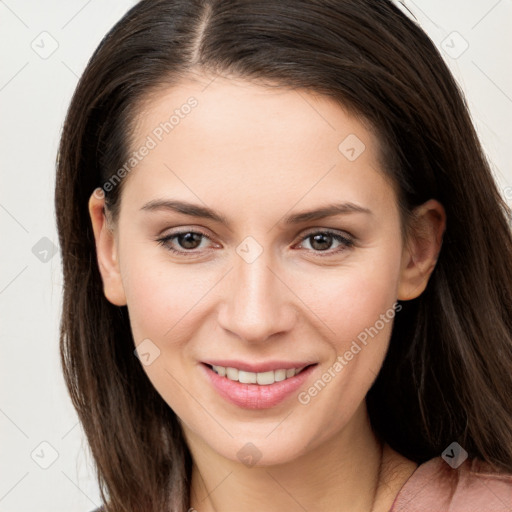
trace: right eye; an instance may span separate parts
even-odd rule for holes
[[[209,240],[208,236],[201,232],[190,230],[183,230],[178,232],[172,233],[157,239],[157,242],[173,253],[181,255],[186,255],[187,253],[196,254],[196,250],[200,245],[204,238],[205,239]],[[181,247],[181,249],[175,248],[177,247]]]

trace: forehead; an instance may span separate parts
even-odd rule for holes
[[[128,180],[133,182],[138,194],[154,195],[168,189],[170,193],[179,189],[179,193],[218,204],[225,200],[231,205],[238,200],[241,208],[252,200],[263,208],[267,201],[281,201],[286,209],[303,196],[305,201],[324,197],[327,192],[333,201],[346,193],[355,201],[378,202],[389,189],[379,161],[379,141],[369,127],[332,99],[310,91],[258,85],[240,79],[195,77],[189,80],[152,94],[139,107],[131,141],[131,151],[138,152],[145,146],[152,146],[135,164]]]
[[[192,131],[202,136],[205,141],[224,145],[230,143],[230,154],[258,149],[264,143],[268,151],[279,148],[284,152],[293,141],[308,141],[307,147],[295,148],[303,151],[318,147],[321,141],[325,141],[324,146],[337,154],[339,143],[349,134],[357,135],[368,146],[377,146],[377,137],[369,130],[369,126],[349,113],[347,109],[333,99],[310,90],[285,88],[281,85],[260,85],[239,78],[215,77],[192,75],[189,79],[171,87],[162,87],[146,97],[137,110],[134,137],[131,141],[136,145],[144,141],[140,138],[155,131],[156,138],[172,139],[166,136],[172,131],[172,138],[177,141],[181,135],[188,136]],[[193,100],[195,107],[188,107]]]

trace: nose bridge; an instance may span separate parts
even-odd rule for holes
[[[274,333],[286,331],[293,325],[295,316],[288,289],[275,275],[269,252],[264,250],[254,239],[245,240],[237,248],[233,263],[234,268],[230,275],[230,282],[225,299],[225,307],[219,319],[221,326],[248,341],[264,341]]]

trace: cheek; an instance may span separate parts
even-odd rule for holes
[[[308,307],[322,322],[325,329],[321,329],[338,352],[345,351],[345,347],[362,332],[374,325],[384,314],[392,312],[397,295],[398,282],[400,273],[400,260],[401,254],[399,246],[388,242],[372,248],[359,249],[360,255],[349,258],[338,267],[323,269],[305,280],[303,276],[295,275],[295,281],[303,284],[296,288],[297,293]],[[386,329],[378,322],[377,327],[385,333]]]
[[[378,248],[368,249],[364,257],[354,259],[348,264],[323,275],[316,275],[314,280],[303,286],[300,292],[308,299],[307,304],[323,324],[321,328],[330,349],[330,359],[324,366],[323,371],[313,388],[303,389],[300,402],[304,405],[310,404],[320,418],[327,414],[331,419],[333,428],[344,422],[361,402],[379,372],[387,350],[396,313],[396,293],[400,270],[400,244],[386,243]],[[333,404],[344,403],[343,415]]]
[[[132,247],[123,260],[122,271],[132,333],[136,346],[149,338],[159,349],[150,348],[151,358],[157,349],[159,353],[152,362],[143,368],[154,387],[179,416],[189,417],[191,408],[190,397],[184,386],[192,366],[194,344],[189,342],[195,338],[203,318],[208,291],[212,289],[218,279],[216,273],[205,269],[201,274],[190,265],[182,265],[171,263],[164,250],[156,252],[150,248],[144,247],[138,250]]]
[[[207,272],[201,274],[190,271],[191,267],[176,265],[155,260],[143,259],[139,260],[136,255],[132,255],[125,268],[126,282],[125,289],[133,334],[135,341],[145,338],[152,338],[159,340],[183,339],[184,330],[194,315],[194,310],[206,293],[213,288],[216,279]]]

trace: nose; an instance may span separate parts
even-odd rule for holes
[[[293,301],[294,296],[282,272],[278,271],[264,252],[256,260],[249,263],[236,254],[234,260],[234,269],[227,275],[228,280],[224,289],[224,300],[218,316],[218,321],[221,327],[247,342],[253,343],[266,341],[274,335],[286,333],[292,329],[298,317],[298,313]]]

